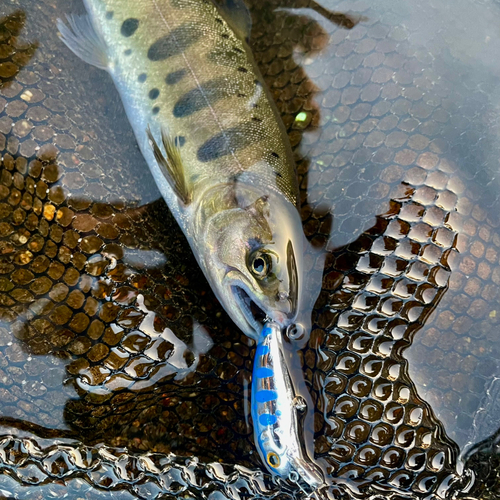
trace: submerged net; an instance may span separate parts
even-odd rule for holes
[[[286,8],[312,7],[312,2],[252,2],[254,22],[251,45],[288,130],[298,161],[305,234],[315,247],[327,248],[324,266],[315,252],[308,256],[310,271],[322,273],[323,286],[315,308],[310,341],[299,357],[315,406],[315,458],[328,472],[329,484],[321,494],[333,498],[494,498],[498,491],[496,441],[487,440],[470,451],[464,468],[458,452],[468,443],[495,433],[494,422],[477,419],[497,370],[498,254],[499,250],[497,190],[493,189],[496,121],[487,81],[480,74],[481,90],[464,66],[467,54],[450,55],[446,33],[420,41],[422,23],[413,9],[401,4],[374,8],[358,2],[335,5],[336,10],[356,12],[362,21],[349,31],[327,20],[321,8],[290,12]],[[77,6],[26,1],[4,12],[0,24],[0,148],[2,155],[0,186],[0,388],[1,414],[0,463],[7,486],[20,499],[35,485],[41,495],[62,490],[91,499],[100,491],[143,498],[284,498],[305,496],[293,485],[274,481],[264,472],[253,444],[248,402],[254,345],[227,318],[201,274],[178,227],[155,189],[109,77],[69,56],[55,34],[55,18]],[[439,20],[439,8],[425,7]],[[99,81],[111,89],[104,96]]]

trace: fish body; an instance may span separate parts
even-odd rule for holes
[[[150,168],[161,193],[186,236],[201,267],[220,301],[237,325],[250,337],[257,338],[262,326],[262,318],[269,317],[284,327],[297,321],[303,298],[303,267],[304,239],[298,207],[298,182],[290,145],[283,125],[246,42],[243,23],[233,19],[228,9],[217,5],[211,0],[85,0],[88,17],[68,16],[69,26],[59,20],[61,36],[66,45],[84,60],[108,71],[117,87],[140,148]],[[237,3],[237,17],[244,13],[244,5]],[[307,313],[299,322],[307,323]]]
[[[262,329],[256,349],[252,379],[251,411],[254,428],[254,440],[263,463],[273,475],[296,482],[305,481],[311,488],[318,489],[324,482],[321,472],[308,456],[300,437],[298,412],[305,410],[303,399],[296,394],[284,354],[281,329],[275,322],[268,322]]]

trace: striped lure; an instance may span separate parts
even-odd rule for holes
[[[262,460],[268,469],[273,475],[299,483],[304,480],[311,488],[315,489],[325,483],[318,467],[310,460],[300,439],[299,435],[298,412],[306,406],[301,397],[296,397],[294,388],[284,355],[280,326],[273,322],[269,322],[264,326],[259,337],[255,356],[252,380],[251,410],[254,428],[254,439]]]
[[[298,182],[290,144],[281,119],[246,42],[250,18],[241,0],[222,0],[220,5],[213,0],[84,0],[88,16],[68,16],[68,25],[59,20],[58,26],[62,39],[71,50],[85,61],[109,72],[119,92],[139,145],[161,193],[184,233],[200,266],[218,298],[236,324],[249,336],[256,339],[262,327],[262,319],[268,317],[283,326],[296,322],[303,303],[303,270],[304,238],[298,207]]]

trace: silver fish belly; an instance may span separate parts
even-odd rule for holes
[[[117,87],[140,148],[149,166],[161,193],[182,229],[204,273],[221,303],[242,331],[256,339],[267,316],[282,326],[300,322],[308,329],[310,313],[304,310],[303,259],[305,241],[298,209],[298,183],[290,145],[281,119],[259,72],[242,31],[245,24],[232,19],[230,10],[207,0],[85,0],[88,17],[69,16],[68,24],[58,21],[61,38],[72,51],[86,61],[108,71]],[[244,5],[239,4],[238,15],[244,12]]]
[[[280,328],[276,323],[270,322],[265,325],[259,337],[255,357],[252,378],[251,410],[254,429],[254,440],[261,458],[269,471],[274,475],[298,483],[302,480],[314,489],[320,487],[324,482],[320,469],[311,461],[300,438],[298,412],[306,408],[301,408],[305,403],[301,398],[296,396],[294,388],[284,355]]]

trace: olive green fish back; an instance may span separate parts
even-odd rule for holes
[[[150,110],[153,118],[166,126],[170,134],[176,136],[181,150],[182,164],[189,181],[195,185],[212,184],[238,179],[274,186],[293,204],[297,205],[298,191],[295,167],[284,129],[268,92],[263,87],[259,71],[245,42],[233,32],[230,25],[211,0],[149,0],[140,2],[112,0],[88,2],[92,17],[96,19],[108,44],[110,71],[117,77],[119,87],[128,99],[134,99],[138,106]]]

